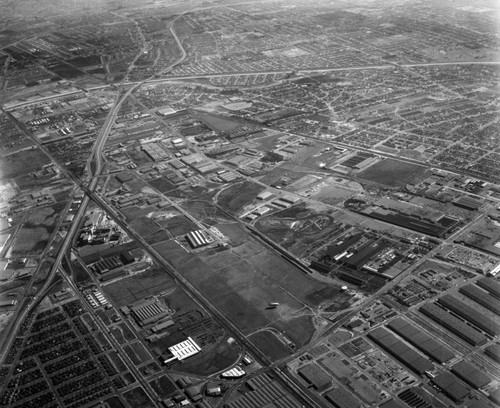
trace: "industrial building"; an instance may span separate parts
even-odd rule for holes
[[[488,277],[484,277],[479,279],[476,283],[477,285],[487,291],[492,295],[500,299],[500,282],[495,279]]]
[[[226,408],[260,408],[264,407],[283,408],[302,408],[302,404],[300,404],[284,390],[282,386],[266,374],[262,374],[247,381],[246,384],[250,391],[245,393],[232,402],[224,404]]]
[[[311,386],[316,390],[320,392],[324,391],[331,385],[332,381],[329,375],[328,375],[321,369],[315,364],[310,364],[298,370],[298,374]]]
[[[325,393],[324,397],[327,401],[337,408],[360,408],[361,406],[358,400],[353,397],[350,393],[342,388],[335,388]]]
[[[499,363],[500,363],[500,344],[496,343],[494,343],[486,347],[484,351],[486,355],[493,359],[495,361]]]
[[[200,353],[201,349],[194,340],[189,336],[185,341],[181,342],[170,347],[168,347],[168,353],[165,353],[162,357],[163,363],[167,364],[173,361],[181,361],[194,355]]]
[[[453,374],[446,372],[438,375],[432,379],[432,382],[446,394],[450,399],[456,403],[460,402],[470,394],[470,391],[467,387],[463,386]]]
[[[492,379],[485,374],[474,365],[466,361],[463,360],[456,364],[451,367],[451,372],[454,374],[466,383],[476,389],[479,389],[484,387],[491,383]]]
[[[459,291],[482,306],[500,316],[500,300],[492,296],[487,292],[475,285],[470,284],[460,288]]]
[[[455,354],[449,349],[433,338],[433,337],[402,318],[396,318],[390,322],[387,326],[411,344],[429,356],[434,360],[441,364],[449,361],[455,357]]]
[[[427,371],[431,371],[434,369],[434,365],[428,360],[422,356],[383,327],[380,327],[368,333],[368,337],[399,360],[415,372],[421,375]]]
[[[419,310],[428,317],[447,329],[470,344],[474,346],[484,345],[488,340],[486,336],[449,312],[445,310],[433,303],[422,305]]]
[[[215,240],[209,234],[202,230],[195,230],[197,231],[192,231],[187,234],[186,236],[186,240],[193,249],[196,249],[210,244]]]
[[[161,319],[170,315],[169,311],[164,308],[161,304],[154,299],[149,300],[130,307],[131,314],[134,318],[138,325],[143,326],[156,322]]]
[[[379,405],[379,408],[402,408],[404,407],[393,399],[391,399]]]
[[[483,331],[493,336],[500,334],[500,325],[491,318],[482,313],[478,310],[470,306],[458,299],[450,295],[443,295],[438,301],[438,303],[453,312],[462,317]]]

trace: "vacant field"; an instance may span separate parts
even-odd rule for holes
[[[199,220],[209,225],[213,225],[226,220],[232,221],[233,219],[231,216],[223,211],[214,204],[209,201],[201,200],[190,200],[192,201],[182,202],[181,207],[194,217]]]
[[[144,152],[140,150],[130,149],[127,152],[129,156],[134,162],[137,166],[140,166],[144,164],[151,163],[152,161],[150,157]]]
[[[159,191],[163,193],[176,189],[177,187],[175,184],[170,182],[170,181],[163,177],[160,177],[153,180],[149,181],[149,184]]]
[[[142,236],[148,235],[156,232],[161,229],[152,219],[146,216],[141,217],[133,220],[129,222],[129,226]]]
[[[282,319],[272,324],[271,327],[275,328],[284,334],[288,338],[292,340],[297,348],[300,348],[305,345],[309,343],[315,331],[315,328],[311,316],[305,315],[290,319]]]
[[[421,175],[425,172],[426,167],[401,161],[391,159],[387,159],[376,163],[362,172],[358,174],[358,178],[371,181],[393,187],[399,187],[403,186],[416,177]]]
[[[40,170],[43,165],[50,163],[49,159],[43,152],[38,149],[18,151],[16,152],[2,157],[0,161],[0,179],[8,179],[28,174],[32,172]]]
[[[183,214],[179,213],[178,215],[163,218],[157,221],[160,225],[168,230],[173,237],[184,235],[191,231],[199,229],[197,225]]]
[[[160,377],[149,382],[150,386],[156,391],[160,398],[165,398],[174,393],[177,389],[173,382],[165,375]]]
[[[150,399],[147,395],[142,387],[137,387],[130,391],[125,392],[123,395],[127,402],[131,407],[138,408],[152,408],[156,406]]]
[[[126,208],[120,209],[120,212],[126,217],[128,221],[137,219],[138,218],[146,215],[150,213],[155,210],[155,206],[149,206],[144,208],[140,208],[136,206],[132,206]]]
[[[171,233],[170,235],[168,231],[162,229],[157,231],[153,233],[144,237],[147,243],[151,245],[165,241],[172,238]]]
[[[249,340],[267,356],[273,362],[281,359],[282,358],[286,357],[292,353],[292,350],[276,338],[274,334],[268,331],[260,331],[249,336]]]
[[[235,184],[220,192],[217,199],[217,203],[225,210],[226,210],[232,214],[235,214],[252,201],[264,188],[258,184],[247,181],[241,183]]]
[[[199,117],[202,122],[211,129],[215,131],[219,131],[219,132],[231,130],[241,126],[241,123],[231,120],[215,116],[204,114],[200,114]]]
[[[309,316],[296,316],[307,304],[314,308],[325,300],[329,300],[339,292],[337,287],[319,282],[311,278],[280,256],[273,253],[256,240],[248,239],[245,243],[233,249],[234,253],[226,251],[211,255],[192,256],[174,242],[169,241],[155,246],[182,274],[202,292],[204,296],[245,333],[250,333],[268,325],[273,325],[281,331],[285,331],[290,338],[299,346],[307,343],[315,332],[315,328]],[[268,304],[276,301],[281,305],[275,309],[269,309]]]
[[[55,228],[56,221],[60,215],[60,212],[64,207],[66,203],[62,202],[49,207],[37,208],[33,209],[31,213],[19,231],[11,247],[11,256],[21,256],[40,255],[47,245],[51,235]]]
[[[166,258],[191,282],[202,292],[204,296],[244,332],[250,333],[282,317],[280,313],[293,314],[303,306],[265,276],[256,272],[252,266],[235,255],[227,251],[218,254],[206,259],[201,258],[188,253],[173,241],[168,241],[154,247]],[[283,304],[280,309],[270,310],[266,309],[270,302],[279,302]]]
[[[226,223],[216,224],[216,228],[220,231],[227,237],[229,238],[232,247],[236,247],[246,242],[248,238],[248,233],[239,223],[233,222],[235,223]]]
[[[117,306],[120,307],[133,303],[148,296],[172,289],[175,285],[173,279],[164,271],[158,267],[152,267],[147,271],[140,274],[125,278],[111,284],[104,286],[104,290]]]

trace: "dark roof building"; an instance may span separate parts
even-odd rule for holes
[[[494,360],[500,363],[500,344],[496,343],[494,343],[485,348],[485,354]]]
[[[445,310],[433,303],[428,303],[419,308],[420,311],[427,316],[472,345],[476,346],[485,344],[488,340],[486,336],[449,312]]]
[[[368,337],[411,369],[421,375],[427,371],[430,371],[434,369],[434,365],[432,363],[406,344],[400,340],[385,328],[380,327],[368,333]]]
[[[476,389],[482,388],[488,385],[492,380],[492,379],[485,374],[474,365],[466,361],[463,360],[456,364],[451,367],[451,372],[468,384]]]
[[[327,401],[331,403],[334,407],[339,408],[360,408],[361,406],[360,402],[351,394],[347,391],[342,388],[336,388],[327,392],[324,396]]]
[[[388,327],[402,337],[407,341],[441,364],[451,360],[455,355],[451,350],[434,339],[433,337],[402,318],[396,318],[389,323]]]
[[[379,408],[403,408],[403,406],[399,403],[394,400],[395,399],[391,399],[379,405]]]
[[[443,295],[438,301],[438,303],[467,320],[474,325],[485,332],[493,336],[500,334],[500,324],[496,323],[492,318],[487,316],[476,309],[470,306],[458,299],[450,295]]]
[[[298,370],[299,375],[303,378],[315,389],[321,392],[327,389],[331,385],[332,381],[330,377],[321,369],[315,364],[311,364]]]
[[[454,375],[448,372],[440,374],[432,379],[431,381],[438,387],[451,399],[455,402],[459,402],[461,401],[470,394],[470,390],[466,387],[462,385]]]

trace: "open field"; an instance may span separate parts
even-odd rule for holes
[[[176,185],[165,178],[164,177],[160,177],[150,181],[148,183],[159,191],[163,193],[173,190],[177,188],[177,185]]]
[[[17,235],[11,248],[11,256],[24,256],[37,255],[41,254],[47,245],[61,211],[65,207],[65,202],[61,202],[50,207],[34,208],[28,218],[21,228]]]
[[[204,254],[194,257],[170,240],[154,247],[161,253],[223,313],[245,333],[249,333],[276,322],[276,327],[289,333],[292,340],[298,344],[307,344],[315,329],[308,317],[301,317],[300,331],[296,331],[298,313],[307,304],[315,307],[323,301],[328,300],[338,292],[338,288],[314,280],[283,258],[271,252],[258,241],[250,239],[232,250],[236,253],[225,251],[212,255]],[[267,309],[270,302],[281,303],[277,309]],[[331,287],[333,291],[325,291],[324,287]]]
[[[182,203],[181,207],[198,220],[205,223],[209,225],[213,225],[222,221],[228,220],[232,222],[233,218],[219,208],[214,204],[209,201],[199,200],[191,200]]]
[[[244,181],[245,182],[235,184],[220,192],[217,198],[217,204],[232,214],[235,214],[243,208],[244,206],[249,204],[263,189],[263,187],[255,183]]]
[[[142,236],[148,235],[156,232],[161,229],[152,219],[146,216],[142,216],[133,220],[129,222],[129,226]]]
[[[256,347],[260,350],[272,361],[276,361],[282,358],[286,357],[292,353],[292,350],[280,341],[274,334],[269,331],[259,331],[248,337]]]
[[[126,400],[132,407],[137,408],[152,408],[156,406],[150,399],[147,395],[142,387],[137,387],[133,389],[124,393],[123,395]]]
[[[174,237],[184,235],[193,230],[197,230],[198,226],[194,222],[188,218],[183,214],[174,209],[175,210],[170,210],[169,216],[161,216],[161,219],[156,213],[155,216],[156,222],[168,230],[170,234]]]
[[[13,153],[9,155],[2,157],[0,161],[0,179],[8,179],[21,176],[41,169],[43,165],[50,163],[49,158],[44,153],[37,149],[29,150],[25,150]]]
[[[387,159],[378,162],[358,174],[358,178],[386,185],[392,187],[401,187],[403,186],[416,177],[424,174],[426,167],[391,159]]]
[[[120,212],[130,221],[146,215],[154,211],[155,207],[151,206],[143,207],[145,208],[140,208],[136,206],[133,206],[121,209],[120,208]]]
[[[207,114],[199,114],[199,117],[202,122],[211,129],[215,131],[219,131],[219,132],[231,130],[241,125],[239,122]]]
[[[121,307],[133,303],[146,297],[152,295],[171,289],[176,286],[173,279],[164,271],[157,267],[153,267],[148,270],[140,274],[125,278],[105,286],[104,289],[107,294],[118,307]]]

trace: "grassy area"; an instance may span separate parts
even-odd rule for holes
[[[161,219],[158,223],[168,230],[173,237],[184,235],[191,231],[199,229],[197,225],[191,220],[184,215],[179,213],[180,214],[170,217]]]
[[[426,167],[401,161],[391,159],[387,159],[378,162],[368,168],[362,172],[358,174],[358,178],[386,185],[392,187],[401,187],[405,185],[413,179],[425,173]]]
[[[278,340],[274,334],[268,331],[260,331],[249,336],[249,340],[251,340],[255,346],[261,350],[271,361],[276,361],[281,359],[291,354],[292,350],[288,347]]]
[[[181,205],[183,209],[184,209],[194,217],[199,220],[209,225],[213,225],[226,220],[232,221],[233,219],[226,213],[219,208],[214,204],[209,201],[201,200],[190,200],[192,201],[183,202]]]
[[[150,399],[147,395],[142,387],[137,387],[129,391],[125,392],[123,395],[128,404],[132,407],[137,408],[152,408],[156,406]]]
[[[264,188],[258,184],[247,181],[241,183],[235,184],[224,190],[219,194],[217,202],[219,206],[232,214],[235,214],[252,201]]]
[[[211,129],[215,131],[219,131],[219,132],[232,130],[242,125],[239,122],[219,117],[206,114],[200,114],[199,117],[202,122]]]
[[[148,183],[162,193],[176,189],[177,187],[175,184],[170,182],[170,181],[163,177],[160,177],[150,181]]]
[[[125,278],[111,284],[104,286],[104,289],[107,294],[118,307],[121,307],[135,302],[148,296],[172,289],[175,285],[173,279],[164,271],[157,267],[153,267],[148,270],[140,274]]]
[[[0,179],[9,179],[15,177],[19,177],[41,169],[43,165],[50,163],[49,159],[43,152],[38,149],[31,149],[20,151],[2,157],[0,161]]]

